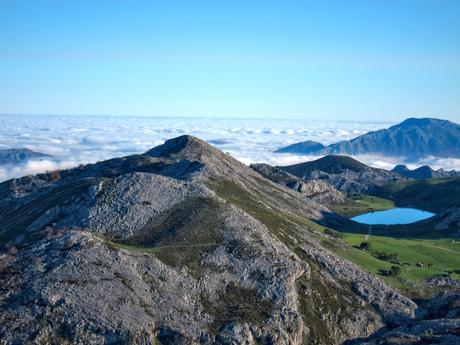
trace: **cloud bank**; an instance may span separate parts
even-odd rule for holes
[[[343,140],[347,140],[370,131],[388,127],[395,123],[365,123],[359,122],[304,120],[201,119],[195,118],[164,118],[121,116],[50,116],[0,115],[1,126],[0,131],[0,148],[26,148],[53,155],[54,159],[50,160],[32,161],[22,165],[11,167],[0,166],[0,181],[12,178],[51,170],[68,168],[80,164],[91,163],[115,157],[144,152],[168,139],[185,134],[189,134],[202,138],[246,164],[257,162],[264,162],[276,165],[287,165],[318,158],[313,156],[306,156],[272,153],[276,149],[299,141],[312,140],[327,144]],[[360,156],[356,158],[369,165],[388,169],[402,162],[395,158],[371,156]],[[427,163],[435,168],[460,169],[460,159],[438,159],[431,157],[410,166],[414,167]]]

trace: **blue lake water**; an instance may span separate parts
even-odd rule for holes
[[[433,213],[417,209],[411,208],[395,208],[387,210],[371,212],[354,217],[351,219],[360,223],[372,225],[382,224],[386,225],[399,224],[407,224],[415,222],[429,218],[435,215]]]

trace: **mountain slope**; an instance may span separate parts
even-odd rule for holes
[[[169,141],[145,154],[118,158],[52,174],[44,174],[7,181],[0,185],[0,244],[3,249],[0,259],[0,273],[3,279],[0,289],[0,337],[3,343],[42,343],[227,344],[236,343],[299,344],[338,344],[347,339],[367,337],[385,325],[403,325],[414,317],[415,304],[377,278],[327,251],[321,244],[326,238],[317,222],[332,224],[347,221],[299,193],[269,181],[256,172],[197,138],[183,136]]]
[[[307,176],[311,173],[315,171],[322,171],[331,174],[337,174],[347,170],[359,173],[372,168],[362,163],[357,160],[347,156],[335,155],[329,155],[322,158],[315,160],[303,163],[282,167],[282,169],[291,173],[297,176]]]
[[[460,206],[460,177],[451,177],[453,178],[419,180],[403,181],[374,189],[376,195],[391,199],[395,201],[397,205],[420,208],[434,212],[442,212],[452,207],[456,207]]]
[[[285,148],[281,148],[276,152],[286,152],[323,155],[330,154],[344,154],[348,155],[375,154],[397,157],[403,157],[409,160],[416,160],[427,156],[446,157],[460,157],[460,125],[449,121],[430,118],[411,118],[389,128],[367,133],[353,139],[332,144],[322,149],[319,145],[317,150],[312,151],[311,145],[307,145],[307,151],[299,151],[298,147],[302,147],[302,143],[291,145],[291,149]]]
[[[404,179],[399,174],[382,169],[372,168],[350,157],[337,155],[330,155],[316,160],[288,166],[283,166],[279,168],[293,175],[306,180],[322,180],[327,182],[338,190],[350,195],[358,194],[366,192],[374,187],[392,183]]]
[[[273,182],[278,183],[303,194],[312,200],[321,204],[328,205],[340,203],[344,202],[346,198],[343,194],[325,182],[316,180],[310,181],[304,180],[276,167],[265,164],[251,164],[251,168]]]

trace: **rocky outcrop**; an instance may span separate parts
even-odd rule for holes
[[[411,344],[417,345],[420,344],[425,344],[454,345],[460,343],[460,335],[459,331],[460,327],[460,319],[440,319],[438,320],[426,320],[405,326],[390,330],[384,333],[380,333],[377,337],[369,340],[350,342],[346,344],[361,345],[376,345]]]
[[[415,314],[416,304],[405,297],[398,293],[383,282],[371,274],[364,271],[353,264],[323,249],[310,246],[301,246],[301,250],[310,258],[316,262],[328,272],[332,278],[338,281],[342,280],[350,283],[353,291],[357,294],[364,305],[369,304],[382,315],[384,321],[392,325],[399,325],[404,324],[414,317]]]
[[[438,275],[430,278],[427,281],[428,284],[433,287],[445,287],[449,288],[458,289],[460,290],[460,280],[455,279],[451,277],[442,275]]]
[[[265,164],[252,164],[250,167],[268,179],[276,183],[278,183],[303,194],[312,200],[321,204],[327,205],[341,203],[345,201],[346,197],[340,192],[327,183],[319,180],[312,180],[310,181],[299,178],[284,171],[276,167]]]
[[[421,301],[417,310],[416,317],[407,324],[394,328],[384,328],[369,338],[345,342],[348,345],[377,345],[400,344],[434,344],[451,345],[460,343],[460,306],[458,293],[448,293],[439,295],[427,301]]]
[[[270,238],[261,224],[235,209],[229,208],[217,220],[215,230],[202,224],[204,230],[217,232],[212,234],[193,234],[193,229],[176,229],[176,236],[188,236],[191,242],[159,237],[152,250],[117,245],[109,240],[113,236],[109,230],[104,237],[98,236],[89,229],[66,230],[58,227],[50,227],[39,233],[41,237],[28,246],[21,248],[13,255],[7,254],[2,257],[2,274],[5,278],[0,301],[0,332],[4,343],[33,342],[67,342],[84,344],[121,343],[154,344],[157,340],[165,344],[212,344],[226,343],[242,337],[246,339],[270,339],[281,344],[301,343],[303,321],[296,308],[295,279],[308,272],[308,266],[290,253],[286,247]],[[193,240],[195,236],[208,237],[201,243]]]
[[[279,168],[299,178],[309,181],[324,181],[338,190],[349,195],[362,194],[370,191],[377,186],[381,186],[406,179],[398,174],[382,169],[373,168],[362,163],[350,157],[344,156],[330,155],[320,159],[288,166],[281,166]]]
[[[65,205],[56,205],[34,221],[25,231],[30,232],[37,231],[52,223],[59,228],[87,228],[94,232],[114,236],[120,239],[124,239],[134,235],[137,229],[141,229],[154,218],[174,206],[191,199],[213,197],[214,193],[203,186],[190,182],[177,180],[159,175],[135,172],[119,176],[110,181],[102,181],[91,187],[84,193],[72,202]]]

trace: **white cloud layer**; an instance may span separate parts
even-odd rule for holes
[[[208,141],[220,149],[229,153],[244,163],[265,162],[276,165],[284,165],[297,163],[319,157],[272,153],[278,148],[301,141],[312,140],[327,144],[352,138],[369,131],[388,127],[394,123],[375,123],[322,121],[314,120],[260,120],[226,119],[164,118],[119,116],[38,116],[0,115],[0,148],[27,148],[52,155],[56,158],[52,160],[33,161],[23,165],[12,167],[0,167],[0,181],[16,177],[57,169],[68,168],[83,163],[90,163],[110,158],[144,152],[168,139],[185,134],[193,135]],[[431,157],[410,166],[414,167],[427,163],[435,168],[456,169],[460,170],[460,159],[438,159]],[[355,157],[367,164],[388,169],[403,162],[394,158],[370,156]]]

